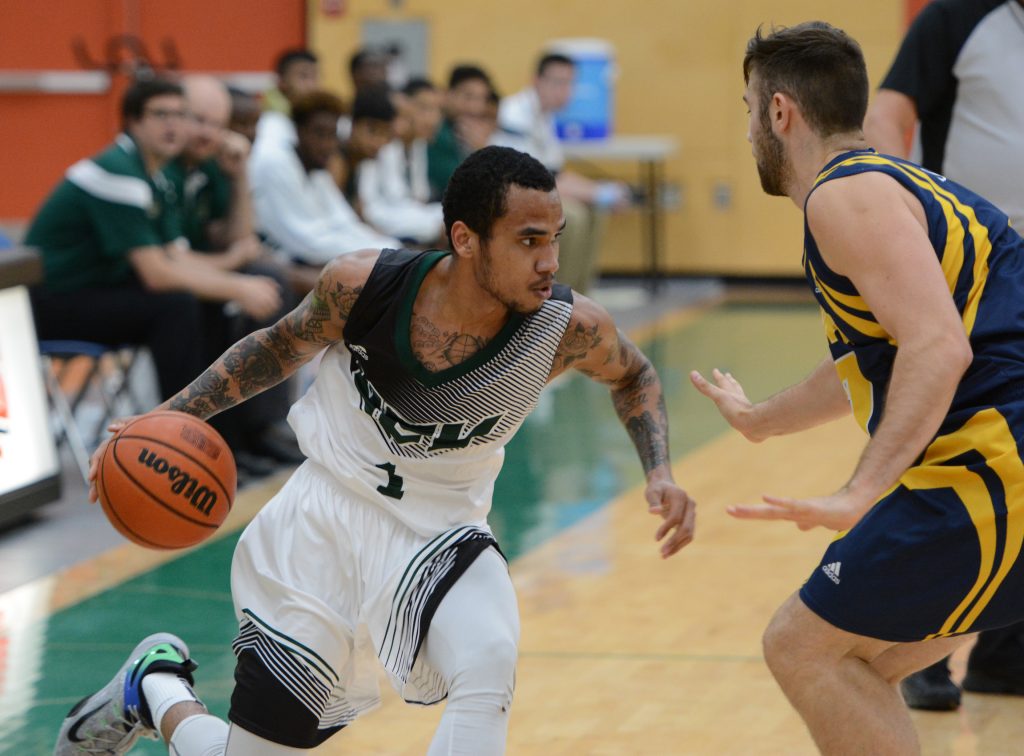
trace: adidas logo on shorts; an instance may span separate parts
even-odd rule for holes
[[[838,585],[840,582],[840,574],[841,562],[834,562],[822,566],[821,569],[831,581]]]

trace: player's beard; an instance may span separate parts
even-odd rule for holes
[[[789,172],[785,154],[785,148],[782,142],[771,129],[766,110],[760,117],[760,128],[754,136],[755,148],[755,159],[763,191],[770,196],[787,196],[787,187],[789,176]]]
[[[498,285],[492,254],[486,242],[481,238],[479,264],[476,269],[476,279],[479,286],[493,298],[509,310],[520,315],[529,315],[537,311],[541,305],[530,307],[509,297],[501,291]]]

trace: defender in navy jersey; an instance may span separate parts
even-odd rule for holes
[[[693,384],[714,401],[730,423],[754,441],[807,428],[852,412],[870,438],[850,480],[833,495],[800,501],[766,495],[764,504],[730,507],[738,518],[793,520],[802,530],[822,526],[840,531],[809,579],[776,613],[763,638],[767,663],[785,693],[806,722],[818,747],[825,753],[913,753],[919,750],[915,730],[896,686],[903,677],[943,657],[977,630],[1003,626],[1024,619],[1024,466],[1017,440],[1024,432],[1024,240],[1009,226],[1006,215],[970,190],[906,161],[877,154],[865,143],[861,128],[867,101],[867,75],[859,45],[842,32],[824,23],[810,23],[752,38],[744,62],[751,142],[763,188],[770,194],[790,197],[805,213],[804,267],[822,312],[830,354],[807,379],[764,402],[752,405],[733,376],[715,371],[713,383],[692,373]]]
[[[649,511],[663,519],[656,534],[664,558],[675,553],[693,537],[694,503],[672,480],[667,444],[667,422],[659,379],[647,358],[618,331],[604,309],[556,282],[559,236],[565,222],[552,174],[533,158],[512,149],[490,147],[470,156],[454,174],[443,202],[451,252],[367,251],[341,256],[326,266],[313,292],[289,317],[237,343],[192,384],[162,406],[206,418],[274,384],[323,351],[315,383],[289,416],[307,460],[247,527],[236,549],[232,567],[232,592],[240,629],[234,647],[238,660],[228,725],[209,714],[185,684],[192,667],[184,641],[161,633],[143,641],[110,684],[71,711],[58,737],[57,754],[72,754],[91,747],[122,754],[139,735],[160,733],[179,756],[284,754],[318,745],[378,702],[376,675],[378,661],[406,701],[430,704],[449,699],[429,753],[487,755],[504,753],[518,642],[518,613],[509,573],[486,520],[505,445],[532,409],[547,382],[571,367],[609,386],[615,407],[636,446],[646,474]]]

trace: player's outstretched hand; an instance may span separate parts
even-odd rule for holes
[[[712,372],[713,383],[704,378],[698,371],[691,371],[690,378],[696,389],[713,401],[722,415],[731,426],[740,432],[749,440],[755,442],[763,441],[765,437],[758,432],[755,426],[754,404],[747,398],[740,383],[728,372],[723,373],[716,368]]]
[[[729,514],[739,519],[780,520],[792,521],[802,530],[809,530],[818,526],[837,531],[843,531],[852,528],[870,508],[872,502],[865,503],[844,490],[828,496],[794,499],[763,495],[763,505],[736,505],[726,508]]]
[[[664,519],[656,532],[655,539],[662,542],[660,550],[662,558],[669,558],[693,540],[695,527],[696,503],[685,491],[670,480],[656,480],[647,484],[645,496],[649,506],[649,512],[660,516]]]
[[[90,465],[88,475],[89,488],[88,497],[90,502],[95,503],[98,499],[98,494],[96,482],[100,461],[107,447],[114,435],[139,416],[128,416],[114,420],[108,425],[107,429],[112,435],[103,440],[90,458]]]

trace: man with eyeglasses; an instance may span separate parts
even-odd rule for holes
[[[194,334],[200,331],[200,299],[237,302],[241,310],[262,318],[270,315],[282,304],[276,284],[270,279],[221,270],[211,265],[196,265],[181,257],[174,187],[160,170],[183,150],[187,137],[189,115],[180,85],[154,78],[133,83],[122,98],[123,131],[102,154],[75,163],[35,215],[24,243],[41,250],[45,281],[31,292],[37,333],[40,339],[75,339],[114,345],[129,344],[147,345],[153,356],[161,395],[167,398],[185,386],[203,362]]]

